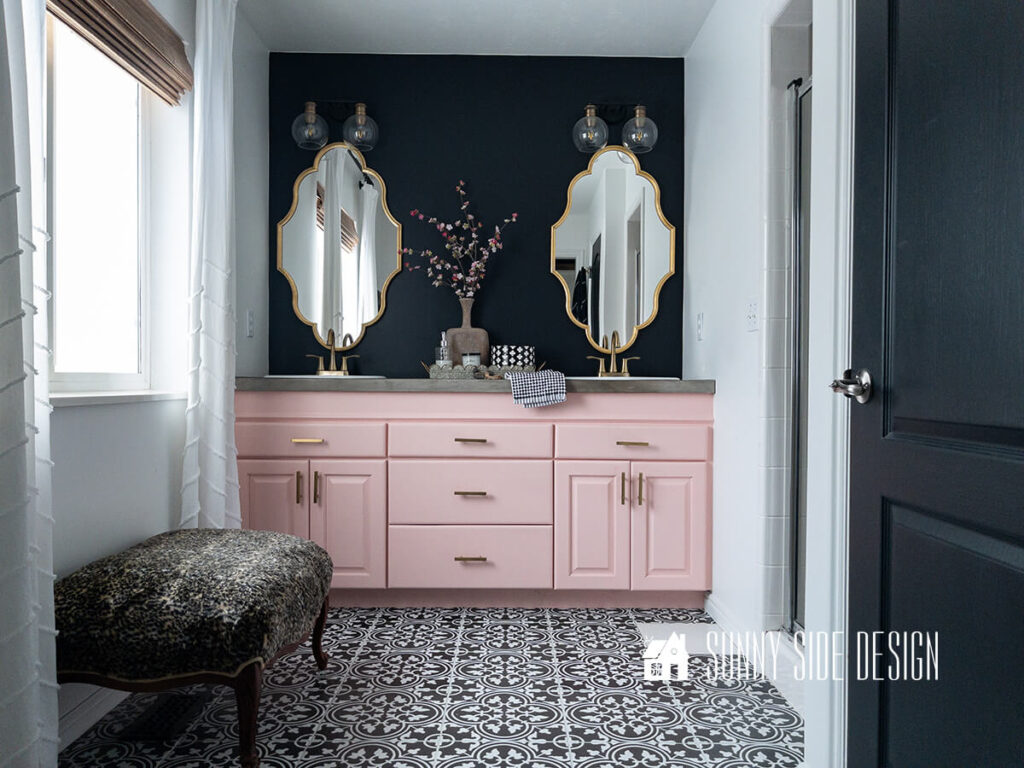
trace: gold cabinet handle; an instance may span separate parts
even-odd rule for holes
[[[626,502],[626,474],[624,471],[621,473],[620,484],[620,504],[625,506]]]
[[[321,444],[325,443],[325,439],[321,437],[316,438],[291,437],[291,443],[296,444]]]
[[[468,443],[485,444],[489,441],[484,438],[471,438],[455,437],[453,442],[462,443]]]
[[[452,493],[456,496],[473,497],[486,497],[489,493],[486,491],[461,491],[457,490]]]
[[[487,562],[487,556],[455,556],[453,561],[460,562]]]
[[[644,477],[643,472],[639,473],[639,478],[638,505],[643,505],[643,491]]]
[[[302,491],[303,473],[300,471],[296,471],[296,503],[297,505],[302,503]]]
[[[615,445],[622,446],[647,447],[650,445],[648,441],[636,441],[618,440]]]
[[[314,471],[313,494],[313,501],[316,505],[320,503],[320,475],[319,471]]]

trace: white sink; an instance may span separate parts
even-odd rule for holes
[[[670,381],[680,381],[678,377],[639,376],[618,377],[581,376],[566,376],[567,380],[605,381],[612,382],[647,380]]]
[[[351,374],[346,376],[319,376],[314,374],[294,375],[267,375],[266,378],[299,379],[326,379],[330,378],[337,379],[383,379],[387,377],[381,375],[355,375]]]

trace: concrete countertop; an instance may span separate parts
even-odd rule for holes
[[[461,380],[420,378],[404,379],[316,376],[270,376],[266,377],[236,377],[236,391],[338,391],[361,392],[440,392],[499,393],[511,391],[510,382],[503,380]],[[567,379],[567,393],[650,393],[715,394],[715,380],[644,379],[646,378]]]

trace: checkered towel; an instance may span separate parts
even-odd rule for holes
[[[564,374],[558,371],[545,370],[537,372],[507,372],[504,377],[510,381],[515,402],[527,408],[545,406],[560,403],[566,401],[566,386]]]

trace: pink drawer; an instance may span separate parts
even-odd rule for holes
[[[414,526],[390,525],[389,530],[388,587],[394,588],[553,588],[553,543],[551,526],[475,525]],[[486,558],[486,560],[459,560],[455,558]]]
[[[555,457],[560,458],[586,459],[667,460],[709,460],[711,456],[711,427],[707,425],[625,424],[567,424],[557,426],[555,432]]]
[[[239,455],[247,457],[291,457],[310,456],[355,458],[360,457],[386,457],[386,424],[382,422],[332,422],[326,421],[294,422],[253,422],[243,421],[236,423],[236,441]]]
[[[397,457],[535,458],[550,458],[552,454],[552,424],[522,424],[467,421],[463,422],[425,423],[392,423],[389,428],[390,455]]]
[[[551,524],[553,520],[553,463],[549,460],[507,460],[498,462],[485,460],[391,460],[389,479],[389,522],[409,524]]]

